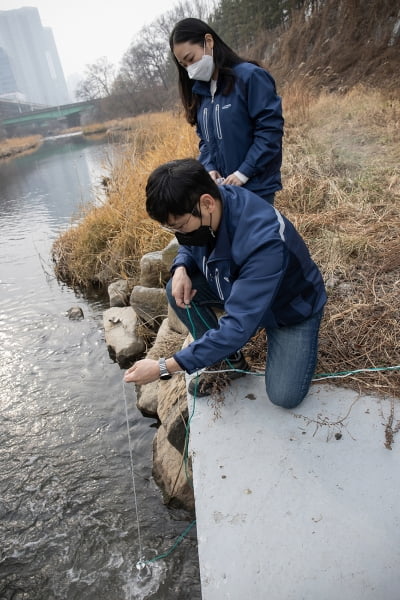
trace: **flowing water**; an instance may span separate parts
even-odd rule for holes
[[[57,282],[52,271],[50,252],[52,243],[70,224],[71,217],[84,202],[101,196],[100,179],[107,171],[116,151],[109,145],[84,142],[77,138],[62,144],[46,143],[36,153],[0,164],[0,563],[0,600],[115,600],[155,598],[163,600],[196,600],[201,598],[195,527],[167,557],[153,562],[149,568],[137,570],[140,554],[139,533],[145,560],[155,558],[168,551],[191,521],[192,516],[183,511],[166,508],[151,475],[152,443],[156,425],[154,420],[143,417],[135,405],[134,388],[122,384],[123,371],[110,359],[104,340],[102,313],[107,306],[101,298],[85,298]],[[134,497],[124,400],[124,391],[126,396],[136,492]],[[72,305],[82,307],[84,320],[71,321],[65,313]]]

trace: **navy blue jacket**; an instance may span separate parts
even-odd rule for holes
[[[199,271],[205,276],[211,288],[220,298],[226,313],[219,321],[219,327],[208,331],[200,338],[178,352],[174,356],[183,369],[190,373],[223,359],[243,347],[259,328],[272,328],[300,323],[320,311],[326,302],[325,288],[320,271],[311,258],[305,243],[292,224],[271,205],[243,187],[231,186],[220,186],[223,208],[221,221],[216,234],[216,246],[209,256],[206,247],[180,246],[172,267],[185,266],[189,276]]]
[[[274,80],[266,70],[251,63],[245,62],[232,67],[237,81],[229,95],[223,95],[224,81],[219,78],[214,99],[211,95],[209,82],[196,81],[191,90],[202,98],[197,114],[197,132],[200,138],[200,154],[199,159],[207,171],[216,170],[224,177],[238,170],[249,178],[245,186],[264,198],[282,188],[280,171],[282,159],[282,141],[284,121],[282,115],[281,98],[277,95]]]

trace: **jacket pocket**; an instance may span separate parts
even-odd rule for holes
[[[223,299],[224,301],[224,297],[220,282],[219,275],[219,271],[217,268],[215,271],[215,283],[218,293],[218,294],[222,301]]]
[[[220,106],[218,102],[215,107],[215,123],[216,135],[218,139],[222,139],[222,132],[220,120]]]
[[[208,121],[208,108],[204,108],[203,111],[203,119],[202,117],[203,124],[204,138],[205,138],[207,142],[209,142],[209,138]]]

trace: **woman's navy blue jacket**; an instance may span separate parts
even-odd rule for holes
[[[200,338],[173,356],[184,370],[190,373],[223,359],[243,347],[259,328],[273,328],[300,323],[321,310],[326,302],[326,293],[321,273],[313,261],[303,240],[289,220],[271,205],[241,186],[220,186],[223,208],[221,221],[217,231],[215,248],[208,256],[207,247],[180,246],[172,267],[185,266],[189,276],[199,271],[205,276],[211,288],[220,299],[226,313],[219,321],[218,328],[209,330]]]
[[[224,80],[219,77],[215,97],[211,98],[210,83],[197,81],[191,90],[202,98],[197,114],[197,132],[200,138],[200,154],[199,159],[208,171],[217,170],[224,178],[237,170],[250,178],[245,187],[263,197],[282,189],[280,169],[282,160],[282,141],[284,121],[282,115],[281,98],[277,95],[274,80],[266,70],[251,63],[244,62],[232,67],[236,79],[234,87],[228,95],[223,95]]]

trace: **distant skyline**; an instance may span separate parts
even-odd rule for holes
[[[106,2],[98,0],[24,0],[0,0],[0,10],[11,10],[29,6],[36,7],[39,11],[43,26],[52,28],[60,59],[66,79],[77,75],[84,75],[86,65],[91,64],[101,57],[106,56],[110,62],[117,66],[135,36],[144,26],[148,25],[160,15],[168,11],[176,5],[178,0],[151,0],[147,2],[136,0],[113,0]]]
[[[41,21],[39,12],[36,7],[25,7],[14,11],[0,11],[0,44],[2,52],[2,60],[0,65],[1,81],[0,93],[2,98],[15,101],[25,101],[41,105],[54,105],[65,104],[70,100],[65,79],[57,50],[55,45],[53,32],[51,28],[44,27]]]

